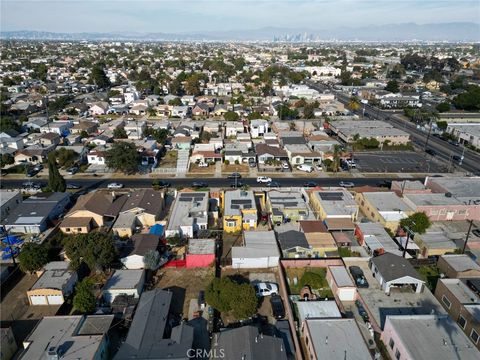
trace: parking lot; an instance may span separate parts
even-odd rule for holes
[[[443,172],[446,170],[444,165],[441,164],[437,161],[433,160],[431,156],[425,156],[412,151],[403,151],[401,152],[390,152],[360,153],[355,153],[354,156],[357,168],[360,172],[380,172],[413,173],[430,173]]]

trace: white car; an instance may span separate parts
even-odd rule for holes
[[[341,181],[339,184],[339,186],[346,188],[352,188],[356,185],[352,182],[347,182]]]
[[[289,166],[287,162],[282,162],[282,169],[288,170],[289,168]]]
[[[207,163],[203,162],[199,162],[198,165],[198,167],[207,167],[210,165]]]
[[[297,167],[298,170],[310,173],[315,169],[310,165],[303,164],[298,166]]]
[[[257,183],[268,183],[272,182],[272,179],[270,177],[260,176],[258,177],[257,178]]]
[[[120,183],[111,183],[107,185],[107,188],[110,189],[119,189],[123,188],[124,185]]]
[[[268,296],[276,294],[278,294],[278,285],[274,283],[266,282],[263,282],[255,284],[254,288],[255,288],[256,295],[260,297]]]

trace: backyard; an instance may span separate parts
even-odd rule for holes
[[[299,295],[301,290],[304,286],[309,285],[313,292],[321,298],[332,298],[333,294],[330,288],[326,279],[326,269],[322,268],[285,268],[290,295]]]

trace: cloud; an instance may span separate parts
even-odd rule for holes
[[[325,0],[279,0],[275,1],[267,0],[199,0],[195,1],[143,0],[138,1],[126,0],[82,0],[52,0],[48,1],[36,0],[1,0],[1,31],[24,30],[36,30],[60,32],[185,32],[222,31],[236,29],[253,29],[272,26],[279,27],[322,29],[348,26],[352,27],[398,23],[414,22],[419,24],[445,22],[469,21],[478,23],[480,16],[480,6],[478,1],[422,0],[411,1],[375,0],[341,0],[337,1]]]

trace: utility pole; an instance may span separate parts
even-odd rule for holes
[[[473,219],[471,220],[469,220],[469,226],[466,237],[462,250],[462,254],[466,253],[465,252],[466,246],[468,242],[470,234],[473,224]]]
[[[426,139],[424,147],[424,151],[426,151],[430,135],[431,135],[432,125],[432,119],[430,119],[429,125],[429,129]]]
[[[406,227],[405,228],[405,229],[407,232],[406,242],[403,249],[402,257],[405,258],[410,236],[410,232],[411,232],[410,228]]]

